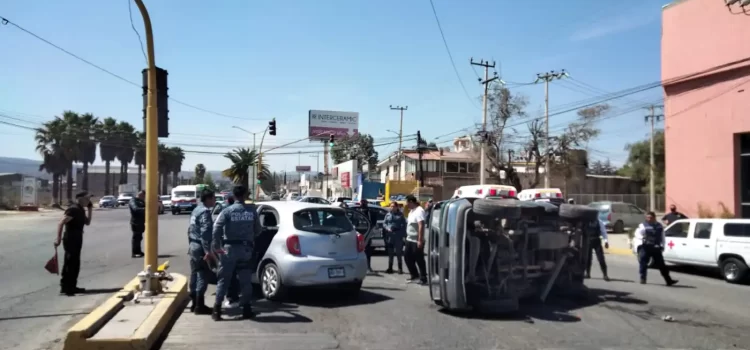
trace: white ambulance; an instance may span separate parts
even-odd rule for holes
[[[515,198],[517,193],[516,187],[504,185],[470,185],[468,186],[460,186],[454,193],[453,198],[483,198],[492,197]]]
[[[564,200],[562,191],[558,188],[541,188],[539,189],[526,189],[519,192],[517,197],[519,200],[526,201],[539,201],[550,202],[554,204],[562,204]]]

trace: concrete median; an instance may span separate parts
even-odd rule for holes
[[[132,280],[121,290],[108,299],[68,330],[64,345],[64,350],[81,350],[96,349],[101,350],[136,349],[149,350],[162,338],[170,323],[183,308],[188,298],[187,284],[188,280],[185,276],[178,274],[171,274],[173,280],[167,283],[165,291],[161,294],[152,298],[141,298],[138,303],[131,302],[138,287],[139,282],[137,278]]]

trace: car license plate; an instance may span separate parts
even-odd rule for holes
[[[341,278],[345,277],[345,269],[342,267],[339,267],[335,268],[329,268],[328,271],[329,278]]]

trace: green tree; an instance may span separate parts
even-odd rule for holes
[[[141,190],[143,189],[142,184],[142,172],[145,167],[146,163],[146,147],[145,132],[137,132],[136,137],[134,161],[138,168],[138,189]]]
[[[217,190],[216,184],[212,177],[211,173],[205,173],[205,175],[202,180],[202,182],[195,182],[197,183],[201,183],[206,184],[208,189],[215,191]],[[201,165],[203,164],[198,164]]]
[[[201,184],[206,183],[204,178],[206,175],[206,169],[204,165],[199,163],[195,166],[194,183],[197,184]]]
[[[56,118],[51,121],[44,123],[42,127],[36,129],[35,139],[36,143],[36,151],[43,157],[43,163],[40,165],[39,170],[49,172],[53,177],[52,192],[54,204],[59,205],[61,200],[62,195],[61,191],[62,179],[68,169],[69,162],[66,157],[63,146],[63,137],[66,127],[62,119]]]
[[[169,152],[169,159],[170,157],[169,166],[169,170],[172,174],[172,187],[179,185],[179,173],[183,164],[185,158],[185,154],[181,147],[170,147]]]
[[[644,184],[643,191],[647,194],[650,180],[650,139],[647,139],[628,145],[624,148],[630,152],[626,163],[618,172],[620,175],[627,176],[640,183]],[[654,132],[654,160],[655,166],[654,170],[655,178],[655,192],[658,194],[663,194],[665,189],[665,182],[664,178],[665,172],[665,159],[664,132],[662,130]]]
[[[616,175],[618,171],[616,167],[612,165],[609,159],[607,159],[604,161],[596,160],[590,164],[588,173],[594,175]]]
[[[167,189],[168,177],[170,170],[170,163],[171,161],[169,148],[164,145],[160,143],[158,146],[158,168],[159,178],[161,193],[164,194],[168,193]]]
[[[110,172],[110,168],[111,162],[115,161],[117,153],[118,132],[117,121],[113,118],[107,117],[98,124],[96,134],[99,142],[100,158],[105,164],[104,195],[111,195]]]
[[[249,168],[257,163],[258,159],[258,155],[255,151],[248,148],[238,148],[230,152],[227,153],[223,156],[232,162],[230,167],[222,171],[222,175],[232,180],[235,184],[245,186],[250,189]],[[269,170],[265,164],[260,164],[260,173],[262,177],[269,178],[270,174]]]
[[[98,120],[93,114],[88,113],[81,115],[78,119],[78,123],[73,127],[74,131],[77,135],[77,151],[79,161],[83,164],[82,169],[82,175],[81,188],[87,191],[89,190],[88,181],[88,170],[89,164],[93,164],[96,159],[97,140]]]
[[[374,169],[377,163],[378,156],[378,152],[375,150],[372,136],[368,134],[359,134],[351,137],[347,137],[337,140],[331,151],[332,158],[336,165],[351,160],[356,160],[358,169],[356,170],[361,170],[364,164],[368,164],[370,169]]]
[[[118,124],[118,139],[116,145],[118,147],[116,157],[120,162],[120,177],[119,184],[128,184],[127,176],[128,164],[132,162],[134,157],[136,144],[137,144],[137,137],[135,129],[130,123],[121,121]]]

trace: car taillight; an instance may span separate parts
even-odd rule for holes
[[[491,196],[496,196],[497,194],[497,190],[495,189],[490,189],[489,194]]]
[[[357,251],[359,252],[363,252],[365,248],[365,244],[364,235],[358,233],[357,236]]]
[[[535,196],[535,198],[541,198],[541,193],[536,193]]]
[[[295,255],[301,255],[301,249],[299,237],[295,235],[291,235],[293,236],[289,236],[286,240],[286,245],[288,250],[290,254]]]
[[[195,199],[190,200],[191,203],[195,203],[198,201]]]
[[[607,221],[611,221],[611,213],[609,213],[607,217]]]
[[[510,191],[508,191],[508,197],[514,197],[516,196],[516,192],[512,190]]]
[[[476,194],[477,194],[481,195],[483,192],[483,190],[482,189],[478,189],[477,191],[476,189]]]
[[[556,193],[556,197],[558,198],[562,198],[562,193]]]

